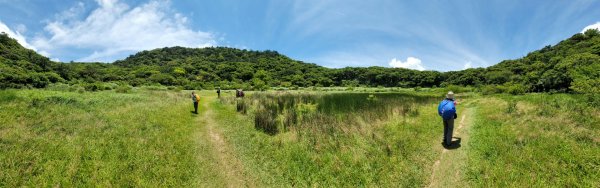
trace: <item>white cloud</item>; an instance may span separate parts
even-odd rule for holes
[[[472,63],[473,62],[468,61],[470,62],[468,62],[464,65],[463,70],[471,68],[473,68]]]
[[[590,25],[587,26],[580,32],[583,33],[588,30],[591,29],[593,29],[600,30],[600,22],[597,22],[597,23]]]
[[[406,61],[404,62],[395,58],[392,59],[389,63],[390,66],[396,68],[402,68],[413,69],[422,71],[425,70],[425,69],[422,64],[420,59],[413,57],[408,57]]]
[[[74,48],[87,50],[93,53],[77,61],[114,61],[116,55],[170,46],[203,47],[216,45],[216,37],[213,33],[193,30],[187,26],[187,17],[171,10],[169,1],[153,1],[131,8],[127,4],[114,0],[97,0],[99,7],[81,20],[77,20],[78,15],[85,11],[78,11],[85,6],[81,3],[70,9],[56,16],[56,20],[48,23],[44,29],[50,36],[35,37],[33,45],[42,50],[51,52],[65,48]]]
[[[13,38],[19,42],[20,44],[26,48],[33,49],[31,50],[37,51],[37,49],[33,46],[28,43],[25,37],[25,36],[22,35],[20,31],[24,31],[27,29],[22,25],[18,25],[17,27],[17,31],[13,31],[5,24],[1,21],[0,22],[0,32],[2,32],[6,33],[9,37]]]

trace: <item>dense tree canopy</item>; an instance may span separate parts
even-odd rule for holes
[[[372,86],[395,87],[437,87],[451,85],[476,86],[500,86],[524,91],[539,92],[555,91],[588,93],[599,92],[600,84],[600,33],[596,30],[589,30],[584,33],[579,33],[553,46],[547,46],[520,59],[503,61],[496,65],[486,68],[478,68],[440,73],[436,71],[419,71],[400,68],[368,67],[350,67],[338,69],[331,69],[312,64],[294,60],[275,51],[256,51],[222,47],[198,48],[170,47],[140,52],[113,63],[61,63],[53,62],[31,50],[23,47],[4,33],[0,34],[0,88],[45,87],[51,83],[63,82],[73,84],[108,82],[134,86],[159,84],[169,86],[179,86],[189,89],[210,88],[218,86],[225,88],[240,88],[265,89],[275,86],[289,87],[328,86]]]

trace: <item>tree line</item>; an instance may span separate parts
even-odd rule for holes
[[[584,33],[579,33],[553,46],[547,46],[531,53],[520,59],[506,60],[487,68],[475,68],[458,71],[443,72],[431,71],[421,71],[399,68],[369,67],[351,67],[335,69],[327,68],[315,64],[294,60],[275,51],[258,51],[221,47],[199,48],[169,47],[140,52],[113,63],[80,63],[76,62],[64,63],[54,62],[32,50],[24,48],[16,41],[4,33],[0,34],[0,88],[42,88],[54,83],[62,83],[87,86],[108,83],[133,86],[156,85],[173,86],[189,89],[211,89],[218,86],[224,89],[240,88],[262,90],[272,87],[351,86],[386,87],[445,87],[451,85],[474,86],[491,93],[504,92],[516,93],[531,92],[565,92],[600,93],[600,32],[596,30],[589,30]]]

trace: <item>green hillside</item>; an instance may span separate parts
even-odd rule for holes
[[[23,47],[15,40],[9,37],[5,34],[1,32],[0,37],[0,88],[39,87],[37,88],[45,87],[50,83],[63,82],[63,79],[53,71],[58,64],[49,60],[48,58],[41,55],[32,50]]]
[[[507,92],[512,93],[535,92],[569,92],[592,93],[597,92],[600,85],[600,33],[596,30],[590,30],[584,33],[578,33],[554,46],[547,46],[540,50],[535,51],[520,59],[502,61],[498,64],[490,67],[447,72],[427,71],[420,71],[398,68],[370,67],[352,67],[333,69],[292,59],[275,51],[256,51],[222,47],[198,48],[170,47],[143,51],[112,63],[55,63],[29,49],[24,48],[5,34],[1,35],[0,48],[0,88],[45,87],[50,83],[61,82],[72,84],[88,84],[112,82],[116,84],[133,86],[152,85],[178,86],[188,89],[213,88],[219,86],[225,88],[242,88],[260,90],[272,87],[347,86],[422,87],[444,87],[450,85],[475,86],[488,93]]]
[[[461,71],[445,73],[447,76],[446,83],[461,85],[500,85],[510,83],[518,84],[528,91],[535,92],[562,91],[592,92],[595,91],[589,87],[596,87],[595,92],[598,92],[600,73],[600,33],[596,30],[588,30],[587,32],[575,34],[570,38],[560,42],[554,46],[547,46],[541,49],[530,53],[526,56],[522,58],[513,60],[506,60],[487,68],[472,69]]]

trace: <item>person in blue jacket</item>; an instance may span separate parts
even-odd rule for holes
[[[443,144],[445,146],[450,146],[451,144],[452,137],[454,125],[454,121],[457,117],[454,98],[454,94],[452,91],[448,92],[445,99],[439,104],[438,109],[438,113],[442,118],[444,127]]]

